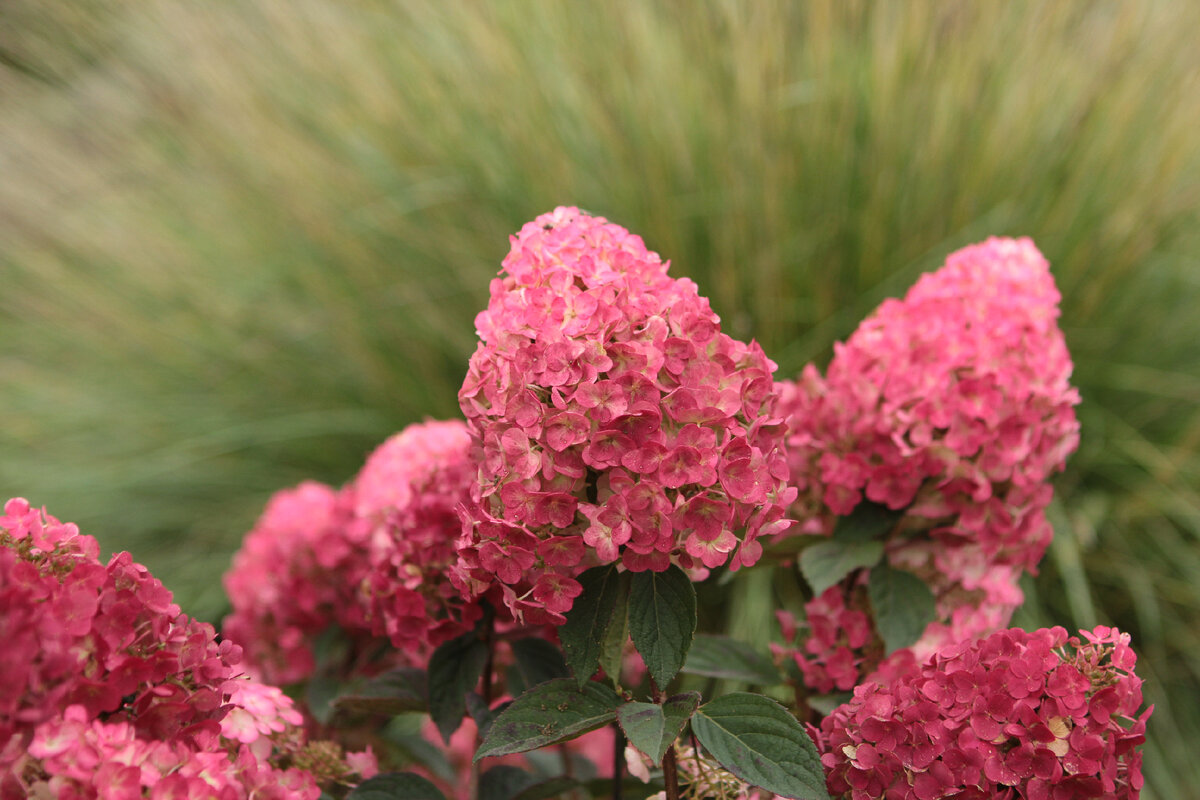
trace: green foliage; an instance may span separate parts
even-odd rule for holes
[[[381,774],[362,783],[347,795],[346,800],[445,800],[445,797],[439,789],[427,779],[413,773],[402,772]]]
[[[437,648],[430,658],[428,672],[429,713],[445,741],[449,743],[450,737],[459,727],[467,709],[466,700],[467,694],[475,688],[483,674],[488,658],[488,648],[477,632],[472,631],[443,643]]]
[[[684,664],[697,626],[696,593],[690,578],[679,566],[672,564],[663,572],[648,571],[632,573],[628,607],[629,632],[634,645],[643,659],[654,682],[660,690],[664,690]]]
[[[692,730],[699,741],[726,770],[748,782],[781,796],[803,800],[829,800],[823,771],[815,746],[801,725],[779,703],[760,695],[738,692],[717,698],[701,707],[692,720]]]
[[[580,689],[572,678],[563,678],[538,685],[526,691],[496,717],[475,755],[475,759],[524,752],[567,741],[615,721],[617,709],[622,700],[607,685],[590,681]]]
[[[655,765],[660,765],[667,750],[678,736],[699,705],[700,695],[696,692],[688,692],[665,699],[663,703],[627,702],[618,709],[617,720],[623,732],[633,746],[649,757]]]
[[[745,643],[726,636],[699,634],[693,640],[683,671],[687,673],[722,679],[734,680],[761,686],[773,686],[781,682],[781,676],[771,659]]]
[[[882,558],[884,550],[882,541],[846,541],[834,538],[817,542],[804,550],[800,558],[800,569],[815,595],[819,596],[830,587],[838,583],[855,570],[873,566]]]
[[[624,599],[629,593],[628,573],[618,573],[616,563],[590,568],[577,578],[583,590],[566,616],[566,623],[558,630],[566,660],[580,688],[591,678],[605,649],[606,637],[611,627],[623,631],[625,618],[614,613],[619,605],[624,609]],[[618,650],[625,644],[623,636],[616,646]]]
[[[472,325],[513,230],[558,203],[576,203],[628,226],[700,285],[732,335],[758,339],[786,377],[827,355],[882,298],[898,294],[955,248],[990,234],[1031,235],[1049,258],[1064,296],[1062,320],[1081,392],[1082,446],[1058,481],[1058,539],[1031,590],[1024,624],[1113,623],[1133,633],[1154,714],[1146,758],[1147,800],[1187,796],[1200,778],[1190,747],[1200,736],[1200,339],[1200,96],[1199,5],[1163,0],[1121,4],[1074,1],[959,4],[634,2],[592,7],[525,2],[470,4],[258,0],[234,4],[10,1],[0,5],[0,409],[0,484],[147,564],[188,611],[215,622],[225,607],[217,576],[271,492],[310,477],[341,484],[384,437],[424,415],[449,417],[474,339]],[[769,623],[770,609],[728,609]]]
[[[872,570],[868,582],[868,594],[877,628],[889,654],[901,648],[910,646],[918,640],[926,628],[936,617],[935,600],[929,586],[916,575],[882,564]]]

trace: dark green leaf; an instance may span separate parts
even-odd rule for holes
[[[487,644],[473,631],[444,643],[435,650],[430,660],[428,672],[429,713],[446,743],[460,725],[466,712],[466,695],[473,690],[478,683],[487,662],[488,653]]]
[[[346,800],[446,800],[445,796],[435,785],[425,778],[415,774],[402,772],[378,775],[362,783],[347,795]]]
[[[894,511],[881,504],[865,502],[859,504],[850,515],[839,518],[833,533],[833,539],[848,542],[865,542],[879,539],[892,530],[904,514],[904,510]]]
[[[572,778],[564,776],[558,776],[532,784],[513,797],[512,800],[549,800],[562,797],[572,790],[579,786],[579,782]]]
[[[606,632],[613,620],[619,594],[627,584],[618,571],[616,563],[592,568],[581,574],[578,578],[582,591],[567,614],[565,623],[558,631],[563,647],[566,661],[575,677],[578,686],[582,687],[591,677],[597,669]]]
[[[528,690],[497,716],[475,756],[476,761],[484,757],[523,752],[569,740],[614,721],[620,698],[606,685],[590,681],[580,691],[572,679],[566,678],[543,683]]]
[[[333,701],[335,711],[393,716],[401,713],[427,710],[425,672],[414,668],[399,668],[379,675],[360,685],[346,690]]]
[[[664,739],[665,719],[662,707],[656,703],[636,702],[627,702],[618,709],[617,719],[629,742],[636,748],[649,757],[656,764],[661,764],[662,754],[658,751]]]
[[[799,562],[801,571],[816,596],[823,594],[827,589],[836,584],[856,569],[874,566],[883,557],[884,545],[882,541],[848,541],[834,538],[820,541],[802,551]]]
[[[747,782],[783,797],[805,800],[829,800],[824,773],[816,748],[802,726],[785,708],[767,697],[746,693],[730,693],[703,705],[692,718],[692,731],[703,746],[725,769]]]
[[[634,702],[627,703],[618,710],[618,721],[630,743],[650,758],[655,765],[660,765],[667,749],[675,740],[698,706],[701,695],[695,691],[672,696],[660,706],[652,703]]]
[[[612,616],[602,638],[599,656],[599,664],[615,687],[620,684],[626,642],[629,636],[628,617],[629,586],[630,578],[629,573],[622,573]]]
[[[629,604],[629,626],[633,643],[642,657],[656,685],[664,690],[685,662],[697,623],[695,590],[689,577],[679,566],[672,564],[666,571],[659,573],[649,571],[633,573]]]
[[[406,765],[416,763],[428,769],[430,773],[447,782],[452,782],[456,776],[456,770],[449,762],[444,751],[419,733],[400,734],[389,730],[385,735],[386,740],[394,747]]]
[[[479,781],[478,800],[510,800],[537,781],[536,777],[527,771],[518,767],[509,765],[502,765],[491,768],[482,774]]]
[[[778,670],[770,659],[747,644],[725,636],[698,634],[694,639],[683,672],[723,679],[736,680],[760,686],[774,686],[782,681]]]
[[[626,777],[621,780],[620,797],[624,800],[646,800],[653,795],[663,792],[664,786],[660,778],[653,779],[648,783],[642,783],[639,779],[632,777]],[[612,778],[602,778],[587,781],[585,787],[591,798],[602,798],[615,797]]]
[[[517,666],[526,687],[531,687],[546,681],[571,676],[561,651],[551,643],[543,639],[530,637],[511,642]]]
[[[874,614],[875,624],[889,654],[898,649],[910,646],[917,641],[936,616],[935,599],[928,585],[914,574],[882,565],[872,569],[868,584],[868,594]]]
[[[305,702],[315,719],[323,724],[328,723],[332,718],[334,711],[333,703],[342,688],[341,683],[334,677],[317,673],[310,679],[304,689],[305,695]]]

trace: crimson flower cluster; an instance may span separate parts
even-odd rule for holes
[[[782,449],[784,426],[775,411],[774,365],[755,343],[744,344],[721,332],[718,319],[691,280],[668,277],[668,265],[625,228],[562,206],[524,226],[513,239],[500,276],[492,281],[489,306],[475,320],[480,340],[458,399],[479,447],[480,496],[466,517],[455,581],[467,593],[482,593],[499,582],[503,601],[516,617],[530,622],[560,621],[581,589],[573,577],[589,565],[619,561],[631,571],[665,570],[672,561],[699,574],[728,562],[732,568],[755,563],[763,552],[758,538],[786,530],[785,510],[794,498]]]
[[[1142,703],[1141,681],[1133,672],[1136,660],[1127,635],[1105,626],[1069,639],[1064,628],[1033,631],[1003,630],[979,641],[948,646],[918,668],[883,683],[866,682],[857,687],[851,701],[839,707],[822,722],[819,736],[829,791],[836,799],[863,800],[881,797],[918,800],[952,797],[958,800],[1064,800],[1068,798],[1136,799],[1142,786],[1141,753],[1135,748],[1144,741],[1145,725],[1152,707],[1139,714]]]
[[[788,457],[799,496],[792,510],[805,533],[829,534],[839,516],[849,515],[864,499],[905,513],[886,541],[888,563],[920,576],[935,591],[938,619],[904,659],[922,660],[942,643],[978,637],[1004,626],[1023,598],[1017,583],[1022,571],[1034,569],[1053,533],[1043,513],[1051,498],[1050,475],[1061,468],[1078,443],[1077,392],[1068,382],[1073,367],[1057,322],[1059,295],[1046,262],[1030,240],[993,238],[951,254],[943,268],[920,278],[903,300],[886,300],[836,352],[824,378],[811,364],[796,381],[780,384],[781,406],[789,421]],[[866,656],[858,618],[865,607],[861,589],[835,586],[806,607],[814,632],[796,659],[814,687],[848,689],[856,683]]]
[[[300,720],[290,701],[275,690],[240,679],[241,648],[228,641],[217,641],[213,627],[182,615],[170,592],[124,552],[101,564],[96,541],[17,498],[6,502],[0,521],[0,634],[6,653],[0,664],[0,799],[40,796],[93,799],[101,788],[112,798],[316,798],[320,793],[313,775],[298,769],[279,769],[271,762],[272,736],[289,734]]]

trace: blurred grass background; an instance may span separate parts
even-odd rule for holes
[[[1057,538],[1019,620],[1027,625],[1114,623],[1134,634],[1155,715],[1147,754],[1148,798],[1195,797],[1200,765],[1191,752],[1200,732],[1200,66],[1200,4],[1172,2],[640,2],[592,4],[258,0],[242,3],[5,0],[0,16],[0,484],[151,566],[192,614],[215,620],[225,609],[218,575],[271,492],[309,477],[340,484],[387,435],[419,417],[457,415],[456,392],[475,341],[472,322],[515,229],[556,204],[576,204],[627,226],[699,283],[733,336],[758,338],[788,376],[829,352],[884,297],[898,294],[952,250],[992,234],[1031,235],[1050,260],[1064,297],[1062,318],[1083,398],[1081,448],[1058,481]]]

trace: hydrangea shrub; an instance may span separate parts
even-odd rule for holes
[[[1140,749],[1148,720],[1129,635],[1103,626],[1071,638],[1061,627],[1030,632],[1005,629],[1023,599],[1017,581],[1036,566],[1052,534],[1045,515],[1052,477],[1078,443],[1070,359],[1057,324],[1059,296],[1045,260],[1029,240],[995,239],[956,252],[900,299],[885,301],[836,351],[825,373],[809,365],[795,381],[775,381],[775,366],[757,345],[731,339],[699,289],[622,226],[566,206],[539,217],[516,233],[476,325],[480,340],[458,397],[465,419],[416,423],[383,442],[341,489],[311,482],[275,494],[224,577],[232,608],[221,634],[181,614],[168,591],[126,553],[101,564],[97,542],[19,499],[7,503],[0,528],[0,797],[502,800],[614,797],[705,800],[1010,798],[1135,800],[1142,786]],[[803,598],[777,610],[779,634],[767,655],[700,616],[696,586],[713,595],[751,566]]]

